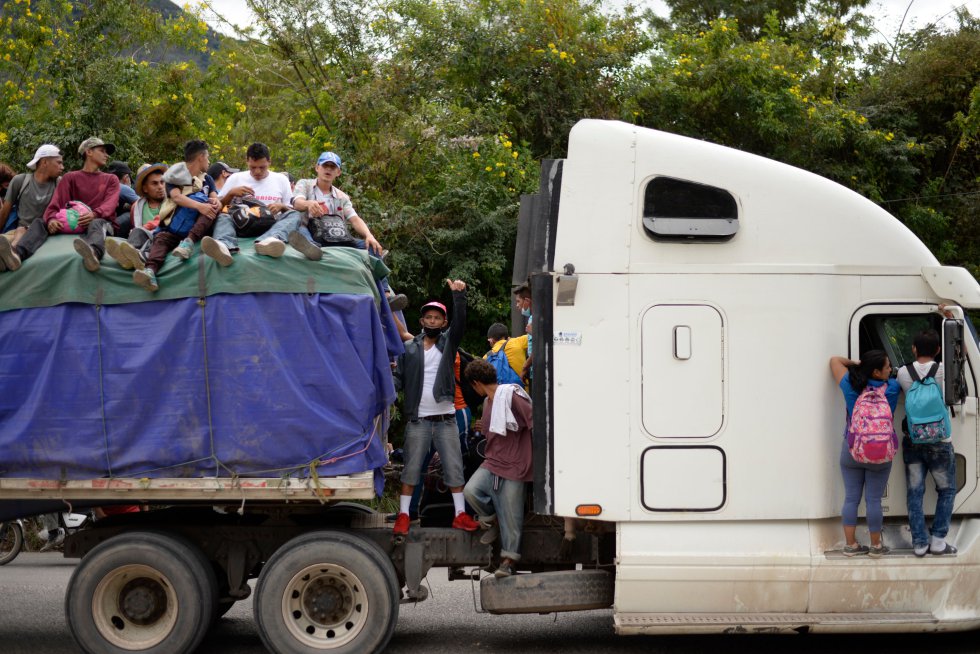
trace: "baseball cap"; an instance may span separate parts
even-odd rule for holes
[[[43,144],[37,149],[33,158],[31,161],[27,163],[27,168],[34,170],[39,162],[41,158],[62,156],[58,147],[52,144]]]
[[[111,161],[106,168],[106,172],[107,172],[121,178],[125,175],[133,176],[133,174],[127,163],[122,161]]]
[[[336,164],[338,168],[342,167],[342,164],[340,156],[333,152],[326,151],[320,154],[317,160],[317,165],[322,165],[329,162]]]
[[[223,172],[234,173],[240,172],[240,169],[230,167],[229,165],[221,161],[213,163],[208,169],[207,174],[215,179]]]
[[[421,314],[424,315],[428,309],[435,309],[441,311],[444,317],[448,317],[447,309],[444,304],[436,301],[433,301],[426,304],[421,307]]]
[[[104,142],[104,141],[97,137],[89,137],[80,144],[78,150],[78,154],[82,155],[89,150],[96,147],[103,146],[108,154],[111,155],[116,151],[116,146],[113,144]]]

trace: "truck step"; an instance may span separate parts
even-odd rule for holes
[[[864,626],[870,631],[885,631],[901,625],[938,625],[938,620],[930,613],[845,613],[823,614],[793,613],[728,613],[706,614],[662,613],[625,613],[615,615],[615,629],[617,634],[692,633],[758,633],[803,632],[824,627],[828,630],[844,629],[848,630]]]

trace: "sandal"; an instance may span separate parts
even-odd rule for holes
[[[945,548],[941,551],[932,551],[930,547],[930,553],[933,555],[938,556],[956,554],[958,549],[948,543],[946,543]]]

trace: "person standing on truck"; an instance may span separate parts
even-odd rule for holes
[[[526,385],[529,385],[532,375],[532,361],[531,357],[532,353],[532,329],[533,317],[531,311],[532,301],[532,297],[529,284],[526,282],[513,291],[515,298],[515,303],[517,307],[526,321],[525,325],[526,337],[526,359],[523,367],[519,374]]]
[[[493,323],[488,330],[487,339],[492,349],[482,358],[487,359],[490,354],[499,352],[502,348],[509,365],[517,377],[522,377],[528,358],[528,351],[530,335],[526,334],[519,337],[511,338],[508,328],[503,323]]]
[[[30,250],[17,247],[30,231],[32,235],[27,242],[42,243],[46,240],[48,229],[42,218],[55,190],[64,168],[62,155],[58,147],[52,144],[43,144],[37,149],[33,158],[27,165],[32,172],[15,176],[10,182],[3,205],[0,209],[0,226],[6,225],[12,212],[16,211],[16,227],[4,235],[5,243],[0,243],[0,271],[18,269],[22,261],[33,254],[37,247]],[[7,262],[13,263],[13,267],[8,267]]]
[[[465,330],[466,312],[466,284],[460,280],[447,280],[453,296],[453,319],[449,324],[446,307],[438,302],[429,302],[420,309],[422,333],[405,343],[405,352],[398,357],[394,372],[395,389],[403,391],[403,413],[407,421],[404,446],[405,457],[398,514],[393,529],[394,536],[407,536],[410,525],[410,506],[414,488],[421,481],[422,467],[430,446],[434,445],[442,462],[445,481],[452,493],[455,515],[452,527],[475,532],[480,526],[465,512],[463,463],[456,423],[454,403],[455,389],[454,358]]]
[[[889,551],[881,539],[883,521],[882,498],[886,488],[891,468],[891,461],[880,463],[864,463],[856,461],[852,455],[847,434],[851,426],[852,414],[859,399],[866,388],[876,389],[884,387],[884,395],[893,416],[901,389],[897,381],[890,378],[892,366],[884,350],[870,350],[864,353],[860,362],[837,356],[831,358],[830,366],[833,377],[842,391],[846,405],[847,428],[843,439],[839,460],[845,491],[845,497],[842,512],[842,523],[846,542],[842,552],[845,556],[868,555],[872,558],[881,557]],[[866,513],[871,542],[870,548],[859,544],[856,539],[857,510],[863,493],[865,498]]]
[[[899,370],[897,380],[905,394],[906,420],[908,427],[902,443],[903,457],[906,471],[908,516],[914,553],[918,557],[923,557],[929,552],[935,555],[955,554],[957,549],[944,541],[949,529],[956,494],[955,473],[955,454],[951,440],[951,426],[944,399],[944,365],[936,361],[941,347],[940,335],[934,330],[930,329],[919,333],[913,340],[912,352],[916,359]],[[931,473],[937,489],[937,501],[931,530],[927,533],[923,508],[926,472]]]
[[[498,384],[496,367],[484,360],[475,360],[467,365],[465,372],[477,393],[486,397],[481,420],[481,430],[487,437],[484,462],[468,481],[464,490],[465,498],[477,512],[481,526],[488,531],[481,537],[481,543],[490,544],[500,537],[502,563],[493,575],[498,578],[514,575],[514,566],[521,558],[520,547],[523,524],[525,484],[533,479],[531,432],[532,428],[532,412],[530,399],[522,387],[516,384]]]

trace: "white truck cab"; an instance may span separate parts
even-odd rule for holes
[[[980,308],[980,286],[965,269],[942,266],[921,241],[898,220],[862,196],[815,174],[744,152],[623,123],[585,119],[572,129],[567,160],[545,162],[541,194],[524,206],[514,281],[530,274],[534,309],[535,502],[537,511],[615,523],[615,623],[618,634],[744,630],[909,631],[974,628],[980,625],[977,374],[980,352],[964,309]],[[884,503],[887,556],[876,560],[841,556],[843,486],[838,462],[845,419],[844,400],[828,369],[829,357],[885,348],[896,370],[912,359],[911,338],[926,326],[943,332],[958,489],[949,540],[960,550],[956,556],[914,558],[906,520],[905,475],[900,453],[894,461]],[[943,320],[937,304],[951,304],[955,320]],[[928,517],[936,504],[931,487],[924,502]],[[901,399],[894,419],[900,436],[903,411]]]

